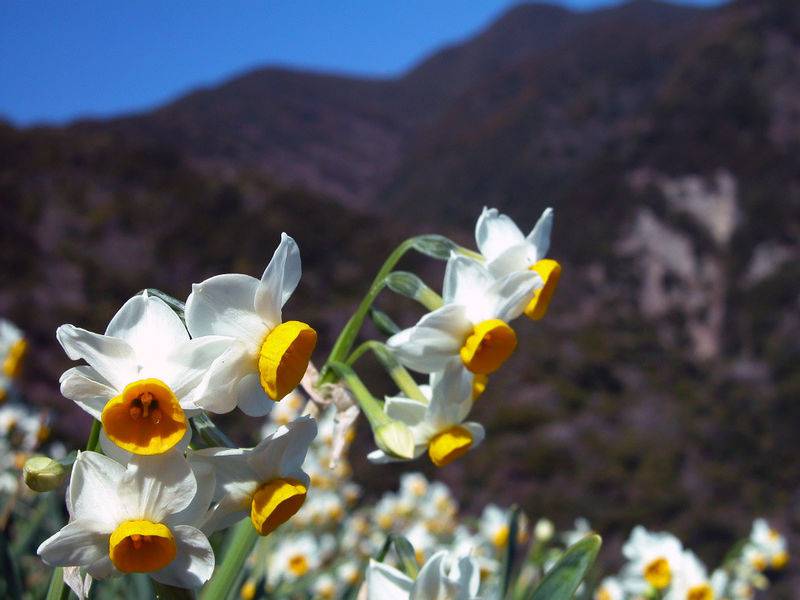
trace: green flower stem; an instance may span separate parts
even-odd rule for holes
[[[255,544],[259,538],[258,534],[249,519],[244,519],[232,531],[233,535],[229,539],[225,547],[223,562],[218,565],[212,578],[204,588],[200,596],[200,600],[226,600],[238,587],[239,581],[243,575],[243,567]]]
[[[57,566],[52,573],[46,600],[66,600],[69,596],[70,590],[63,580],[63,568]],[[94,419],[86,446],[86,451],[96,451],[99,446],[99,437],[102,426],[100,421]]]
[[[370,340],[362,343],[351,353],[347,360],[347,365],[351,366],[362,356],[368,351],[372,351],[380,363],[384,368],[404,395],[409,398],[420,402],[427,405],[429,401],[422,392],[416,382],[407,370],[399,363],[394,355],[385,344],[374,340]]]

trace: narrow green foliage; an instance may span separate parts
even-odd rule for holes
[[[600,536],[593,534],[587,536],[569,548],[552,569],[547,573],[539,586],[528,596],[529,600],[572,600],[578,588],[596,559],[602,542]]]
[[[499,597],[504,598],[507,596],[513,577],[512,577],[516,560],[518,547],[517,541],[519,524],[520,511],[519,507],[514,506],[510,512],[508,524],[508,541],[503,559],[503,564],[501,572],[502,576],[501,587]]]

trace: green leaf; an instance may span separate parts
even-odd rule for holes
[[[572,600],[576,591],[597,557],[602,541],[600,536],[592,534],[586,537],[569,548],[557,563],[545,576],[541,583],[529,597],[529,600]]]
[[[517,551],[517,539],[520,510],[516,505],[510,512],[508,523],[508,541],[503,559],[502,577],[501,586],[502,584],[500,597],[505,598],[510,587]]]
[[[414,548],[411,544],[405,537],[398,535],[391,535],[395,550],[400,560],[401,570],[412,579],[416,578],[419,569]]]

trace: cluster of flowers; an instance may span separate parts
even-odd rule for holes
[[[345,457],[341,458],[330,468],[335,438],[334,410],[329,409],[318,416],[319,432],[309,451],[302,469],[309,474],[312,483],[306,503],[282,530],[279,540],[263,538],[252,555],[247,577],[240,594],[246,600],[254,598],[264,587],[270,597],[313,597],[327,600],[347,597],[361,585],[363,572],[370,559],[379,554],[389,535],[401,535],[411,543],[417,563],[421,566],[438,553],[452,549],[458,556],[469,557],[485,585],[498,574],[509,536],[509,511],[493,505],[487,506],[476,525],[459,519],[457,500],[446,485],[440,482],[430,482],[423,474],[414,472],[402,475],[398,492],[386,492],[375,504],[359,504],[361,489],[350,478],[352,472]],[[304,402],[298,393],[288,397],[270,414],[262,432],[267,435],[283,423],[293,421],[301,414]],[[527,526],[518,529],[518,544],[528,540]],[[386,557],[386,569],[394,565],[391,554]]]
[[[211,577],[216,559],[207,536],[249,516],[256,532],[265,536],[294,515],[304,503],[310,482],[301,466],[318,427],[312,417],[300,417],[274,431],[254,448],[214,447],[196,425],[205,412],[224,413],[238,407],[249,416],[267,415],[275,403],[296,388],[304,375],[317,339],[314,330],[299,321],[282,322],[281,309],[299,283],[301,270],[299,251],[294,241],[284,234],[261,280],[238,274],[219,275],[194,286],[184,306],[172,308],[162,299],[145,292],[130,299],[111,320],[103,335],[69,325],[58,327],[57,338],[70,358],[88,363],[68,370],[61,376],[61,392],[102,423],[98,441],[103,453],[90,450],[79,454],[73,465],[67,498],[70,523],[40,545],[38,553],[46,563],[67,567],[67,577],[84,594],[92,579],[134,572],[147,573],[160,584],[196,589]],[[186,454],[190,442],[195,449]]]
[[[380,448],[369,455],[372,462],[384,462],[418,457],[427,452],[435,466],[445,466],[479,444],[486,434],[481,424],[466,421],[475,400],[485,389],[489,375],[497,371],[516,349],[518,336],[508,323],[523,314],[537,321],[545,315],[560,276],[561,266],[555,261],[544,258],[549,248],[553,217],[552,209],[546,209],[529,235],[525,236],[511,219],[494,209],[484,209],[476,225],[477,252],[462,248],[452,253],[447,263],[439,306],[422,317],[413,327],[400,331],[388,339],[387,346],[402,365],[414,371],[429,375],[429,385],[417,387],[411,380],[404,388],[405,395],[386,398],[383,409],[389,418],[406,424],[412,432],[414,446],[412,457],[397,457]]]
[[[685,549],[677,538],[668,533],[653,533],[640,526],[634,529],[623,549],[627,562],[619,576],[605,578],[594,595],[595,600],[636,600],[655,597],[673,600],[750,600],[757,590],[764,590],[770,585],[764,571],[784,569],[789,559],[785,538],[762,519],[757,519],[753,525],[750,535],[732,551],[722,566],[709,575],[707,568],[691,550]]]
[[[50,438],[49,415],[45,412],[31,410],[23,398],[17,382],[23,366],[28,344],[21,330],[9,321],[0,318],[0,494],[10,496],[20,493],[26,493],[26,488],[20,485],[22,469],[28,458],[45,444]],[[64,447],[60,444],[50,444],[48,451],[49,455],[61,458],[64,454]]]

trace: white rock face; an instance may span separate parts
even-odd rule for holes
[[[707,231],[717,249],[702,251],[689,232],[667,222],[647,206],[640,209],[629,232],[618,245],[619,254],[633,258],[641,279],[639,306],[644,315],[653,318],[666,317],[672,313],[681,314],[685,320],[683,335],[676,335],[674,323],[667,325],[664,332],[667,339],[674,340],[689,337],[695,357],[708,359],[719,355],[725,315],[725,300],[729,283],[724,267],[725,252],[739,222],[736,179],[727,171],[720,171],[710,180],[693,174],[674,178],[648,170],[640,170],[631,174],[628,180],[634,189],[641,190],[654,185],[662,194],[667,214],[686,214]]]

